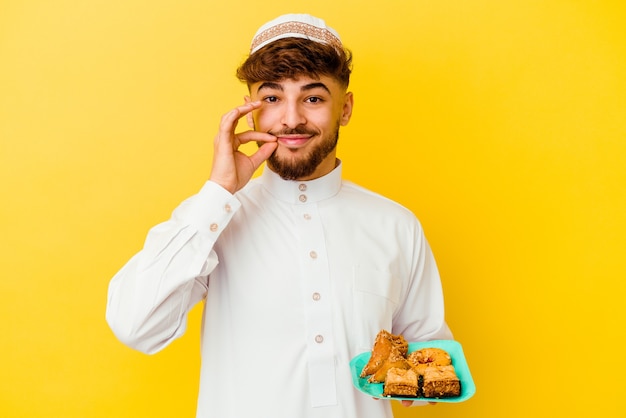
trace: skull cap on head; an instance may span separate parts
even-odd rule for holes
[[[308,39],[317,42],[328,44],[339,50],[343,49],[342,43],[338,34],[335,30],[327,26],[324,20],[307,14],[286,14],[274,19],[260,27],[252,40],[250,54],[254,53],[264,46],[279,39],[294,37]]]

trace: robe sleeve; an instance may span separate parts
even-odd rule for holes
[[[169,220],[153,227],[148,233],[143,247],[112,279],[109,285],[105,318],[116,337],[128,346],[148,354],[156,353],[185,333],[188,311],[205,297],[208,287],[208,276],[219,263],[214,247],[217,239],[241,205],[237,198],[215,183],[208,181],[199,193],[187,199],[175,210]]]

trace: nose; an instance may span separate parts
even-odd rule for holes
[[[294,128],[300,125],[306,124],[306,120],[302,107],[297,103],[286,103],[284,107],[281,122],[283,125],[289,128]]]

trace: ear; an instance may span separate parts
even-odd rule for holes
[[[246,115],[246,120],[249,127],[254,130],[255,129],[255,125],[253,116],[252,112],[251,112]],[[249,97],[251,96],[244,96],[244,100],[246,104],[251,102],[253,100]]]
[[[345,95],[341,118],[340,117],[340,122],[341,126],[346,126],[351,118],[354,101],[353,93],[348,91]]]

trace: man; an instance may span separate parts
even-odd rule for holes
[[[202,366],[197,417],[378,418],[392,416],[389,401],[377,401],[353,388],[348,362],[357,354],[370,350],[376,335],[381,329],[403,334],[408,341],[452,338],[444,319],[442,291],[436,264],[418,221],[410,211],[387,199],[341,179],[342,162],[336,157],[339,128],[349,122],[353,107],[353,94],[347,91],[352,60],[336,32],[321,20],[308,15],[284,15],[261,27],[253,39],[250,56],[238,71],[238,77],[249,86],[246,102],[223,116],[215,141],[211,176],[199,193],[186,200],[173,213],[171,219],[150,230],[143,249],[111,280],[106,318],[119,340],[145,353],[156,353],[185,332],[187,312],[197,303],[205,300],[202,336]],[[239,151],[240,145],[253,141],[260,147],[249,156]],[[254,130],[235,133],[239,119],[245,118]],[[251,180],[253,173],[266,160],[268,165],[260,177]]]

